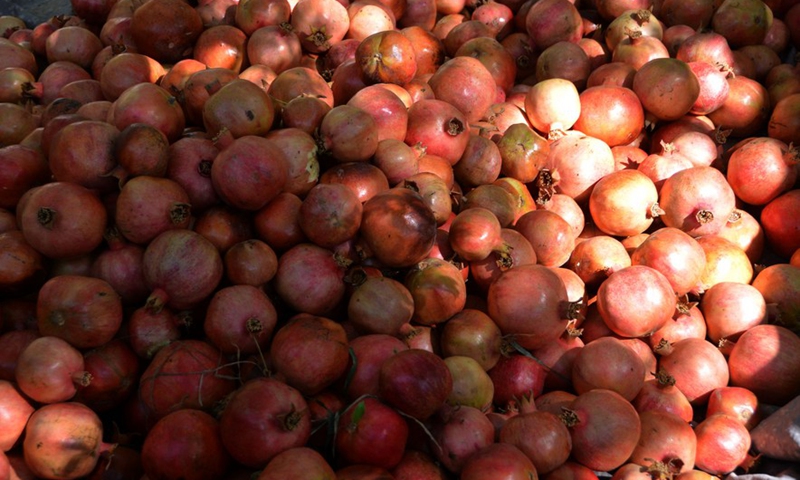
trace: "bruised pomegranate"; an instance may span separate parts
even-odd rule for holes
[[[102,453],[113,450],[113,446],[103,442],[103,426],[101,420],[95,412],[85,405],[75,402],[64,402],[41,407],[32,414],[27,425],[23,449],[25,464],[33,474],[40,478],[51,478],[74,479],[84,477],[94,469]]]
[[[419,194],[408,188],[395,187],[375,195],[364,204],[360,233],[368,248],[379,262],[390,267],[410,267],[425,258],[434,246],[437,224],[435,216]]]

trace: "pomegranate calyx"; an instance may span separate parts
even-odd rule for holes
[[[53,228],[56,218],[57,211],[55,209],[48,207],[41,207],[37,212],[37,220],[40,225],[49,230]]]
[[[514,260],[511,255],[513,247],[507,244],[508,243],[504,243],[492,252],[497,256],[496,264],[501,271],[508,270],[514,266]]]
[[[637,29],[625,26],[624,31],[624,35],[625,35],[631,39],[636,39],[640,38],[644,35],[643,34],[641,30],[637,28]]]
[[[168,300],[167,292],[162,289],[155,289],[151,294],[146,301],[145,308],[149,311],[153,313],[159,313],[164,307]]]
[[[684,462],[678,458],[669,459],[667,462],[663,462],[650,458],[643,459],[652,463],[648,466],[642,466],[640,470],[644,473],[649,473],[654,480],[671,480],[675,475],[679,473],[684,464]]]
[[[578,338],[582,336],[584,329],[576,327],[577,319],[570,319],[565,330],[565,334],[570,338]]]
[[[245,323],[246,328],[247,332],[253,334],[257,334],[263,331],[263,325],[260,319],[254,316],[247,319]]]
[[[717,125],[714,132],[714,137],[715,142],[719,145],[723,145],[727,142],[728,136],[732,133],[732,129],[723,130],[721,125]]]
[[[58,326],[63,326],[66,322],[67,316],[60,310],[53,310],[47,317],[48,323]]]
[[[652,12],[647,9],[639,9],[631,15],[631,18],[637,22],[641,26],[650,21],[652,16]]]
[[[676,382],[675,378],[668,373],[664,368],[660,368],[657,372],[651,372],[660,387],[674,386]]]
[[[566,130],[559,124],[557,123],[552,125],[550,130],[548,133],[548,140],[552,142],[553,141],[557,140],[567,135]]]
[[[41,99],[43,95],[43,85],[39,82],[26,82],[21,85],[23,99],[30,101],[35,101]]]
[[[85,371],[77,372],[72,374],[72,379],[75,384],[82,387],[87,387],[92,383],[93,377],[89,372]]]
[[[669,355],[672,351],[672,345],[669,341],[664,338],[662,338],[653,348],[654,353],[663,356]]]
[[[569,301],[566,307],[566,318],[569,320],[584,320],[585,318],[583,313],[584,307],[584,303],[583,299],[574,301],[570,302]]]
[[[516,395],[512,400],[512,401],[516,406],[518,413],[522,414],[523,413],[533,412],[537,410],[534,400],[534,392],[530,390],[517,397]]]
[[[697,212],[695,216],[696,220],[702,225],[712,222],[714,219],[714,215],[712,211],[706,209],[702,209]]]
[[[294,404],[292,404],[290,410],[283,414],[278,415],[277,417],[281,424],[285,431],[293,431],[300,423],[304,415],[304,411],[297,410]]]
[[[173,225],[179,225],[183,223],[188,219],[191,214],[191,205],[187,203],[176,202],[171,206],[169,214],[170,220]]]
[[[418,193],[420,192],[420,189],[416,181],[412,180],[405,179],[403,182],[403,188],[406,188],[415,192]]]
[[[208,160],[204,159],[199,162],[197,166],[197,170],[200,175],[206,178],[210,178],[212,165],[213,165],[213,160]]]
[[[463,122],[459,119],[454,117],[448,120],[446,126],[446,133],[451,136],[457,136],[464,132],[466,128]]]
[[[353,287],[357,287],[363,284],[369,277],[364,269],[360,265],[349,269],[343,278],[343,281],[348,285]]]
[[[349,268],[353,264],[353,260],[350,259],[341,253],[337,252],[333,255],[336,265],[344,269]]]
[[[512,344],[512,340],[513,340],[512,336],[504,336],[501,340],[501,344],[499,350],[502,357],[508,357],[512,355],[516,350]]]
[[[649,210],[650,217],[652,218],[656,218],[662,215],[666,214],[666,211],[662,209],[658,203],[659,202],[654,202],[651,206]]]
[[[681,315],[685,315],[689,314],[690,310],[695,307],[700,303],[695,301],[694,302],[689,300],[688,294],[684,295],[679,297],[676,306],[677,312]]]
[[[327,27],[324,25],[320,27],[311,27],[311,33],[305,39],[318,47],[325,50],[329,49],[330,45],[328,40],[332,37],[326,33]]]
[[[581,422],[576,412],[566,407],[562,407],[562,411],[559,415],[560,420],[569,428],[573,427]]]
[[[558,172],[543,168],[538,173],[533,182],[538,191],[535,201],[536,205],[544,205],[549,201],[555,193],[555,186],[557,185],[559,178]]]
[[[120,244],[120,242],[125,243],[121,233],[116,225],[109,225],[105,230],[103,236],[104,240],[109,244],[109,248]]]
[[[741,220],[743,216],[741,210],[735,209],[734,209],[728,217],[727,222],[727,223],[731,223],[733,224],[738,222],[741,221]]]

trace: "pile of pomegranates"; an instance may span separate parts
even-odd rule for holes
[[[0,22],[0,479],[158,480],[202,479],[592,480],[708,480],[800,460],[800,447],[785,428],[800,421],[800,136],[800,0],[71,0],[72,11],[33,26],[6,14]]]

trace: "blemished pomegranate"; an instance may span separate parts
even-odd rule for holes
[[[56,478],[75,479],[89,474],[94,468],[102,453],[113,451],[114,446],[103,441],[103,427],[100,417],[89,407],[77,402],[60,402],[41,407],[32,414],[27,425],[23,449],[25,464],[33,474],[42,478]]]

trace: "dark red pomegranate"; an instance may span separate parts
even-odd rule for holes
[[[37,315],[39,330],[43,335],[58,336],[78,348],[89,348],[98,347],[110,341],[120,328],[123,318],[122,304],[119,296],[108,283],[100,279],[76,275],[61,275],[51,279],[42,286],[39,293],[37,305]]]
[[[170,413],[181,409],[188,408],[210,411],[215,408],[216,404],[235,389],[232,367],[224,364],[220,351],[208,343],[198,340],[186,339],[175,341],[158,351],[142,374],[138,389],[139,398],[153,418],[159,419]]]
[[[18,210],[18,222],[26,241],[39,252],[50,258],[68,258],[88,254],[102,243],[107,219],[106,209],[100,199],[90,190],[80,185],[67,182],[52,182],[29,191],[27,198]]]
[[[349,360],[347,335],[343,327],[329,318],[307,314],[298,314],[275,332],[270,349],[270,361],[276,373],[285,379],[286,383],[307,395],[314,395],[331,385],[345,373]],[[302,359],[308,360],[306,362],[298,361]]]
[[[134,10],[131,26],[131,34],[139,52],[152,57],[161,62],[174,63],[184,58],[191,56],[193,46],[203,29],[202,19],[195,9],[182,0],[167,0],[162,2],[148,3]]]
[[[381,365],[379,375],[379,397],[390,405],[404,413],[420,420],[429,419],[445,402],[453,389],[453,381],[450,371],[442,358],[431,352],[419,349],[409,349],[398,353],[390,357]]]
[[[228,470],[230,456],[223,446],[218,420],[208,413],[193,409],[181,409],[167,415],[161,419],[148,431],[143,443],[141,453],[142,465],[147,476],[155,478],[189,478],[204,479],[221,478]]]
[[[117,227],[122,235],[128,240],[134,243],[144,245],[148,243],[161,233],[167,230],[188,228],[191,219],[191,208],[188,195],[181,185],[170,179],[144,175],[133,178],[123,186],[117,199],[115,215]]]
[[[147,301],[148,307],[157,310],[166,305],[176,309],[185,309],[193,307],[211,294],[217,286],[222,277],[223,267],[219,251],[213,244],[201,235],[191,230],[177,229],[164,232],[150,242],[145,250],[143,258],[144,275],[147,284],[153,292]]]
[[[252,468],[263,468],[273,457],[290,448],[304,446],[311,434],[311,422],[307,402],[299,391],[279,380],[272,378],[260,377],[248,381],[234,392],[227,401],[220,417],[220,433],[223,444],[235,461]]]

